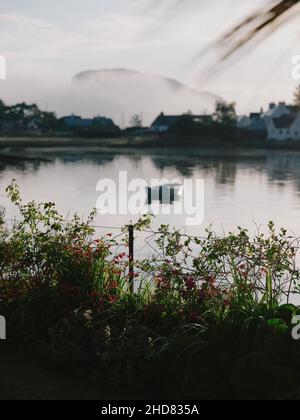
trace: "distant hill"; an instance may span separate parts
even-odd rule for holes
[[[181,114],[191,110],[194,114],[210,113],[214,110],[216,101],[221,98],[206,92],[198,91],[174,79],[160,76],[147,74],[127,69],[107,69],[105,70],[96,70],[84,71],[74,76],[72,86],[80,96],[79,107],[78,112],[83,112],[80,108],[84,108],[85,113],[93,114],[97,113],[113,117],[118,124],[127,123],[133,114],[143,114],[143,118],[144,124],[149,125],[159,113],[163,111],[167,114]]]

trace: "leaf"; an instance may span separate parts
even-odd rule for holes
[[[289,329],[287,325],[282,319],[278,319],[274,318],[267,321],[267,325],[272,329],[273,329],[274,333],[279,334],[286,333]]]

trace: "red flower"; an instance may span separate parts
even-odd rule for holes
[[[191,289],[190,290],[195,288],[196,286],[196,282],[194,278],[192,277],[188,277],[185,281],[185,285],[187,289]]]
[[[210,276],[208,277],[207,278],[207,282],[211,284],[214,284],[216,281],[215,277]]]
[[[160,276],[156,278],[156,283],[158,288],[162,289],[166,289],[170,288],[170,282],[167,278]]]
[[[91,292],[90,293],[90,297],[93,298],[97,298],[99,294],[98,291],[93,291]]]

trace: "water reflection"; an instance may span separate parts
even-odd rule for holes
[[[112,164],[121,157],[126,157],[131,168],[137,169],[143,160],[150,159],[155,167],[160,173],[173,172],[182,177],[192,177],[197,171],[202,173],[205,178],[213,176],[217,184],[235,184],[239,171],[249,170],[258,173],[266,173],[270,182],[277,181],[283,182],[292,180],[300,190],[300,152],[240,151],[230,152],[222,150],[207,150],[203,149],[186,151],[176,149],[171,152],[152,150],[143,150],[113,149],[92,147],[86,148],[63,148],[13,148],[0,154],[0,173],[10,168],[19,171],[39,171],[41,165],[52,164],[57,161],[67,164],[82,162],[100,165]]]
[[[205,225],[213,223],[229,229],[233,228],[240,224],[246,227],[253,225],[254,221],[261,225],[271,219],[300,233],[300,152],[271,152],[259,150],[182,150],[157,150],[113,149],[92,147],[86,148],[74,147],[76,148],[34,148],[10,149],[0,153],[0,194],[1,204],[6,206],[11,214],[13,212],[5,196],[4,189],[11,182],[12,178],[16,178],[21,187],[24,199],[49,200],[57,202],[60,209],[65,213],[71,210],[87,213],[95,204],[97,199],[96,184],[100,178],[111,178],[117,181],[120,170],[127,170],[129,179],[142,178],[148,182],[154,178],[171,180],[175,178],[204,178],[206,186],[205,199],[206,212]],[[121,224],[128,221],[120,217],[107,217],[101,219],[102,224]],[[173,221],[169,217],[168,224]]]
[[[278,185],[284,186],[286,181],[292,181],[299,192],[300,190],[300,154],[297,152],[263,152],[253,153],[253,155],[237,154],[232,155],[228,154],[216,156],[209,155],[192,157],[190,156],[181,156],[181,158],[161,156],[153,157],[153,162],[157,168],[163,171],[167,169],[171,169],[175,170],[181,175],[186,177],[193,176],[194,170],[200,170],[204,177],[209,177],[213,176],[217,184],[235,184],[240,171],[248,171],[267,175],[270,182],[279,181]]]

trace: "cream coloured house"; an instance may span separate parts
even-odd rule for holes
[[[269,118],[266,122],[268,134],[268,140],[277,140],[281,141],[288,140],[300,140],[300,114],[296,115],[287,115],[280,118],[275,119]]]
[[[282,102],[278,104],[280,105],[271,104],[269,110],[264,114],[264,118],[267,130],[268,136],[267,135],[268,140],[275,140],[279,141],[292,140],[300,140],[300,109],[294,106],[289,106]]]

